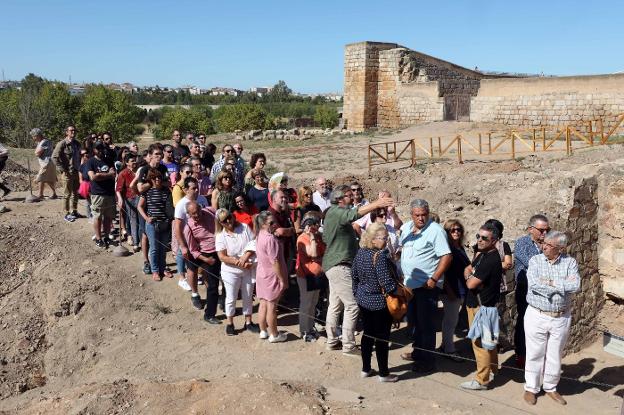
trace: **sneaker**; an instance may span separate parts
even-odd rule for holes
[[[314,334],[310,333],[305,333],[302,336],[302,340],[303,338],[304,342],[315,342],[317,341],[317,337]]]
[[[253,323],[245,323],[243,329],[252,333],[260,333],[260,329],[258,324],[251,322]]]
[[[149,262],[147,261],[144,262],[143,271],[145,275],[150,275],[151,273],[151,267]]]
[[[361,354],[359,349],[356,347],[352,347],[354,348],[347,349],[343,349],[342,352],[343,355],[355,356],[359,356]]]
[[[184,290],[186,291],[190,291],[192,290],[190,286],[186,280],[179,280],[178,282],[178,286]]]
[[[110,239],[108,235],[104,235],[102,238],[102,241],[106,244],[107,248],[109,245],[114,245],[114,242]]]
[[[210,324],[215,325],[217,325],[222,324],[221,320],[220,320],[215,317],[209,317],[205,315],[204,316],[204,321],[205,321]]]
[[[83,218],[87,217],[81,214],[76,211],[73,211],[72,214],[72,216],[75,216],[73,217],[77,219],[79,218]]]
[[[361,371],[360,376],[362,378],[367,378],[372,376],[373,375],[373,371],[372,369],[368,371]]]
[[[398,376],[394,375],[389,375],[387,376],[379,376],[378,378],[379,382],[384,383],[393,383],[398,381]]]
[[[193,306],[197,309],[202,310],[204,306],[202,302],[201,298],[199,295],[195,296],[191,295],[191,301]]]
[[[140,250],[141,252],[141,247],[139,245],[135,245],[132,247],[132,251],[135,253],[139,252]]]
[[[74,222],[76,218],[72,215],[71,214],[67,214],[64,216],[64,220],[67,222]]]
[[[235,329],[233,324],[227,324],[226,327],[226,335],[230,336],[234,336],[236,333],[235,334]]]
[[[106,249],[107,248],[107,244],[101,239],[96,239],[95,241],[95,245],[100,248]]]
[[[287,340],[287,336],[286,334],[282,332],[278,332],[278,335],[276,336],[270,335],[268,340],[271,343],[285,342]]]
[[[342,349],[342,345],[339,341],[338,343],[332,344],[327,344],[326,346],[326,350],[331,351],[339,350]]]
[[[471,380],[460,384],[461,389],[472,390],[487,390],[487,386],[481,384],[475,380]]]
[[[267,331],[261,330],[259,334],[259,339],[264,340],[269,338]]]

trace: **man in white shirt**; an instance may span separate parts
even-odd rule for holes
[[[320,207],[322,213],[326,211],[331,205],[330,197],[331,189],[327,184],[326,178],[320,177],[316,179],[315,184],[316,191],[313,194],[313,203]]]

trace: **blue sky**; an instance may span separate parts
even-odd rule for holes
[[[345,44],[367,40],[393,42],[471,68],[562,75],[624,72],[624,55],[622,51],[624,2],[550,1],[426,1],[387,2],[379,1],[218,1],[117,1],[1,0],[0,65],[7,79],[20,79],[30,72],[52,79],[94,82],[130,82],[137,85],[179,86],[189,84],[201,87],[226,86],[244,89],[254,86],[272,85],[282,78],[293,90],[307,93],[337,91],[343,89],[343,56]]]

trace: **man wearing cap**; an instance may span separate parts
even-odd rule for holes
[[[113,166],[109,166],[103,161],[102,156],[106,149],[107,145],[101,142],[97,142],[94,148],[94,156],[87,161],[87,169],[91,184],[90,192],[91,198],[91,209],[94,220],[93,225],[96,238],[94,243],[101,248],[106,248],[110,242],[108,235],[111,230],[112,221],[114,216],[115,198],[115,170]],[[104,231],[102,235],[102,227]]]
[[[333,190],[331,194],[331,207],[325,212],[323,236],[323,240],[327,247],[323,259],[322,264],[329,282],[329,302],[326,321],[327,341],[326,349],[331,350],[338,350],[342,348],[343,354],[356,354],[355,335],[355,329],[359,309],[352,290],[351,266],[358,249],[357,236],[352,226],[352,222],[364,215],[377,209],[394,205],[393,199],[385,197],[357,209],[352,208],[352,200],[353,194],[349,186],[343,185]],[[344,310],[342,329],[342,347],[340,343],[337,331],[340,313]]]
[[[57,199],[56,188],[55,190],[56,180],[56,167],[52,160],[53,146],[50,140],[45,138],[41,129],[39,128],[35,128],[31,130],[30,135],[37,144],[36,146],[35,153],[38,159],[40,167],[38,174],[35,178],[35,182],[39,184],[39,190],[38,199],[43,201],[44,195],[44,185],[47,184],[52,191],[51,199]]]
[[[63,196],[64,220],[68,222],[74,222],[76,218],[84,217],[77,212],[78,199],[79,179],[78,173],[80,166],[80,143],[75,139],[76,131],[75,126],[71,125],[66,128],[66,135],[64,139],[58,142],[53,151],[52,157],[61,176],[61,181],[64,192]]]

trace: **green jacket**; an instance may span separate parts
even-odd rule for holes
[[[53,152],[52,157],[59,171],[64,174],[71,174],[79,172],[80,162],[80,152],[81,146],[77,140],[73,139],[68,143],[65,138],[63,139],[56,144]]]

